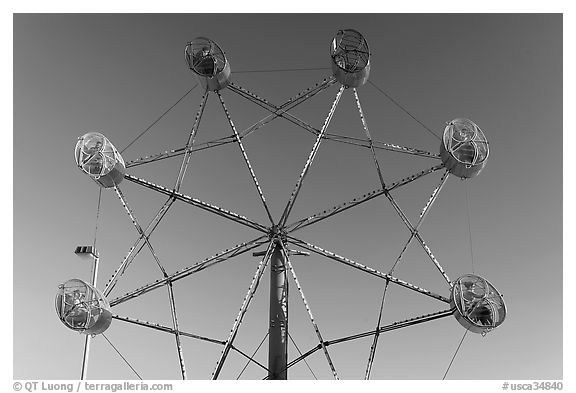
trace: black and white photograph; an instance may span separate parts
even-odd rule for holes
[[[566,382],[563,299],[565,273],[563,212],[563,176],[568,170],[563,131],[564,14],[557,13],[305,13],[129,13],[13,13],[13,223],[12,227],[13,387],[32,381],[67,381],[296,380],[315,381],[342,380],[363,381],[376,390],[396,381],[457,382],[475,392],[466,381],[494,381],[493,390],[571,390]]]

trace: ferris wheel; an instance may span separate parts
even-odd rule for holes
[[[229,61],[218,44],[207,38],[199,37],[187,43],[184,50],[186,64],[196,76],[203,92],[186,144],[178,148],[126,162],[109,138],[98,132],[89,132],[78,139],[75,151],[76,166],[102,188],[115,193],[137,233],[137,238],[104,286],[96,286],[99,256],[94,246],[77,246],[76,254],[94,263],[91,282],[74,278],[60,285],[54,300],[58,317],[65,326],[86,336],[81,378],[86,378],[91,337],[103,334],[116,323],[127,323],[172,335],[175,339],[180,371],[183,380],[188,378],[182,339],[196,339],[221,347],[213,372],[205,378],[218,379],[230,353],[236,352],[263,369],[263,379],[288,379],[290,368],[318,352],[322,353],[334,379],[339,379],[338,369],[330,354],[331,346],[370,337],[372,341],[362,373],[365,380],[370,378],[380,334],[448,317],[454,318],[467,331],[484,335],[501,325],[506,317],[506,309],[502,296],[488,280],[474,274],[466,274],[454,280],[450,278],[423,238],[420,227],[450,176],[466,180],[479,174],[486,164],[489,154],[489,144],[482,130],[472,120],[457,118],[447,122],[441,140],[438,154],[420,149],[374,140],[370,133],[357,89],[368,82],[370,71],[370,51],[366,40],[357,30],[346,29],[337,31],[330,45],[331,75],[281,104],[275,104],[231,80],[232,73]],[[373,311],[378,323],[373,330],[327,340],[316,320],[292,263],[294,255],[317,255],[381,280],[383,291],[380,309]],[[173,284],[228,260],[250,252],[260,260],[236,316],[226,337],[207,337],[185,331],[179,326]],[[391,206],[410,233],[390,270],[382,271],[309,242],[299,236],[300,230],[376,199]],[[303,218],[293,219],[293,208],[323,140],[364,147],[371,159],[381,187],[367,191],[357,197]],[[254,238],[218,252],[176,272],[171,272],[155,251],[151,235],[175,203],[204,211],[254,231]],[[275,220],[244,145],[246,137],[280,117],[314,135],[315,140],[279,219]],[[267,219],[261,222],[182,192],[182,185],[193,154],[201,150],[216,149],[224,145],[237,145]],[[234,344],[267,268],[269,272],[269,318],[267,322],[268,362],[265,366]],[[384,302],[389,286],[397,286],[442,303],[444,309],[382,325]],[[396,270],[411,242],[418,243],[445,283],[446,293],[439,294],[394,275]],[[172,324],[164,325],[114,314],[116,306],[129,303],[140,296],[165,287],[168,291]],[[289,354],[288,287],[297,289],[290,294],[301,299],[317,341],[316,345],[295,355]],[[417,220],[410,220],[401,208],[392,192],[434,173],[441,173],[441,178],[432,191]],[[128,269],[143,248],[149,249],[162,277],[121,295],[113,293],[117,283],[130,275]],[[121,189],[121,183],[127,181],[168,198],[146,226],[142,225]],[[377,151],[422,157],[431,163],[428,168],[391,182],[385,182]],[[328,129],[341,98],[345,94],[352,94],[366,138],[330,133]],[[232,134],[200,144],[196,140],[209,95],[216,96]],[[244,131],[237,129],[222,95],[224,89],[270,113]],[[313,126],[290,111],[333,86],[339,88],[320,127]],[[182,159],[174,185],[158,184],[130,173],[131,168],[178,158]]]

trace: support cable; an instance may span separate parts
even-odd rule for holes
[[[305,165],[288,202],[280,220],[280,225],[284,226],[295,203],[297,196],[300,191],[303,181],[315,157],[324,134],[332,118],[339,101],[346,86],[342,85],[339,90],[330,110],[325,120],[321,130],[311,151]]]
[[[274,221],[269,210],[266,200],[263,193],[248,157],[240,137],[232,120],[229,113],[222,96],[219,91],[217,94],[228,121],[234,133],[235,137],[243,156],[245,162],[248,168],[261,200],[271,224],[274,225]]]
[[[442,379],[442,380],[446,380],[445,379],[458,352],[468,332],[467,328],[453,356],[445,373]]]
[[[199,85],[197,83],[191,88],[180,98],[170,107],[159,117],[154,121],[143,131],[131,142],[124,148],[120,151],[120,155],[121,154],[131,146],[157,123],[167,114],[179,103],[193,90]]]
[[[292,337],[290,333],[288,333],[288,335],[291,341],[295,347],[301,357],[303,355],[301,351]],[[313,376],[315,380],[319,380],[318,379],[308,363],[305,358],[303,359],[307,367]]]
[[[306,71],[325,70],[329,70],[332,68],[328,67],[319,67],[315,68],[306,68],[284,69],[279,69],[257,70],[252,70],[234,71],[235,74],[242,73],[253,73],[274,72],[285,72],[302,71]]]
[[[267,332],[260,343],[256,349],[253,353],[249,360],[248,360],[243,368],[237,377],[236,380],[239,380],[241,376],[244,372],[252,360],[255,356],[258,351],[268,336],[269,333]]]
[[[247,293],[246,294],[239,312],[234,322],[225,346],[217,363],[216,368],[212,374],[212,378],[213,380],[217,379],[220,373],[227,356],[231,348],[238,331],[238,329],[253,297],[256,291],[262,275],[267,265],[273,249],[274,242],[272,239],[269,244],[265,255],[261,261],[253,278]]]
[[[368,84],[369,83],[375,88],[383,94],[395,105],[407,114],[414,120],[423,127],[430,133],[434,136],[439,140],[442,138],[432,131],[432,130],[419,120],[406,109],[387,93],[383,90],[377,86],[370,80],[368,80]]]
[[[469,196],[469,190],[468,183],[467,181],[465,185],[466,199],[466,207],[467,213],[468,231],[469,239],[470,255],[472,267],[472,273],[475,274],[474,260],[473,247],[472,241],[471,226],[471,220]]]
[[[266,371],[269,372],[268,368],[263,365],[259,362],[254,359],[254,358],[249,356],[245,353],[233,345],[232,344],[231,349],[232,349],[239,353],[241,355],[248,359],[249,362],[253,362],[254,363]]]
[[[94,234],[93,249],[95,253],[96,251],[96,245],[98,226],[100,212],[101,200],[102,191],[102,187],[99,187],[98,202],[96,216],[96,221]]]
[[[111,342],[106,336],[104,333],[101,333],[101,334],[105,339],[112,347],[124,361],[130,368],[138,377],[140,380],[144,380],[143,379],[138,373],[127,360],[120,352]]]
[[[280,242],[282,249],[282,251],[297,287],[311,322],[318,338],[318,339],[335,380],[339,380],[339,378],[329,354],[319,329],[316,323],[313,315],[299,282],[294,269],[290,261],[289,254],[283,242]]]

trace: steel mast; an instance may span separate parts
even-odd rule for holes
[[[268,379],[287,380],[287,355],[288,333],[288,283],[286,279],[286,262],[282,250],[282,246],[280,240],[276,239],[273,252],[270,261],[270,288],[269,311],[269,326]]]

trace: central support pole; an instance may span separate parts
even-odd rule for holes
[[[287,369],[286,371],[287,359],[288,329],[288,283],[286,279],[286,266],[281,243],[277,240],[270,261],[270,304],[269,315],[270,319],[269,324],[269,357],[268,359],[269,379],[283,380],[287,380]]]

